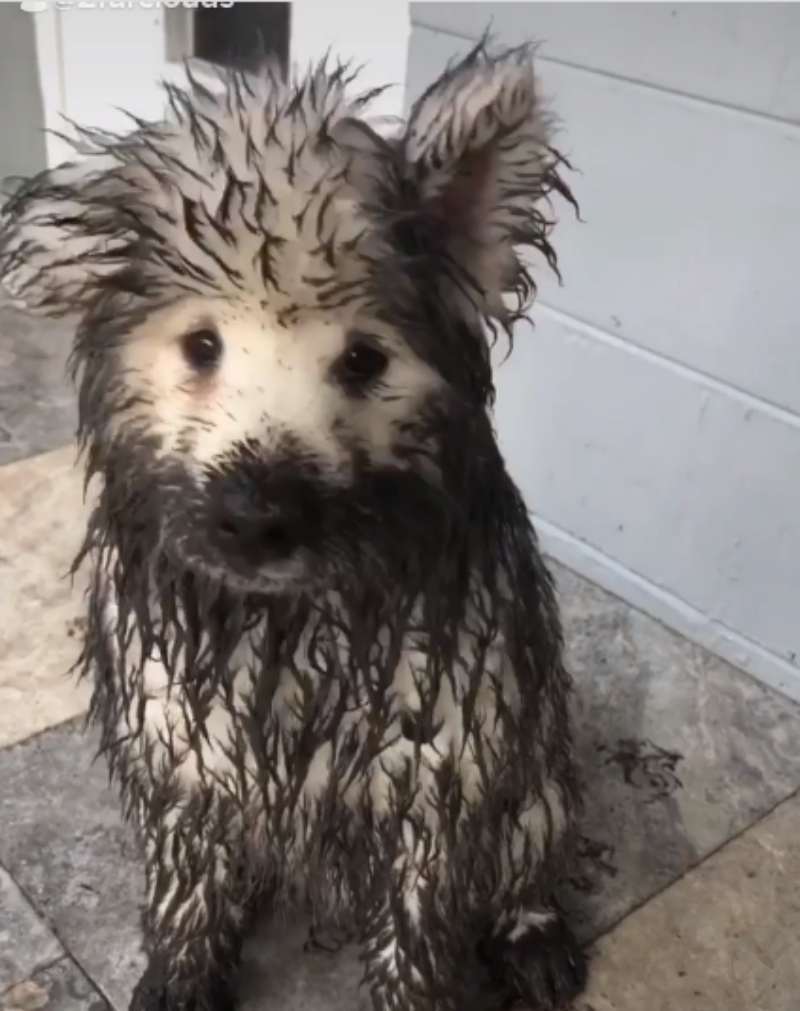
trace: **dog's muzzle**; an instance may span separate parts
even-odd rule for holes
[[[213,547],[224,556],[231,557],[255,567],[277,565],[291,561],[301,549],[312,550],[319,540],[321,531],[322,513],[318,490],[312,482],[302,476],[278,472],[274,473],[260,469],[256,472],[248,469],[214,477],[209,483],[211,522],[210,537]]]

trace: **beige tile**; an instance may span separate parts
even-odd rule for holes
[[[73,587],[67,573],[83,536],[85,521],[81,472],[74,468],[75,448],[69,447],[0,468],[0,748],[80,713],[87,705],[87,686],[77,686],[67,673],[77,656],[78,642],[73,623],[80,612],[81,595],[85,584],[78,579]]]
[[[575,1011],[796,1011],[800,1004],[800,797],[793,797],[760,823],[634,914],[597,944],[589,993]]]

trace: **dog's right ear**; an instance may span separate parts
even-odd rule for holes
[[[141,190],[137,193],[129,168],[106,152],[87,155],[85,160],[46,171],[24,182],[12,195],[0,211],[0,287],[34,313],[55,317],[78,314],[87,306],[104,278],[118,270],[129,260],[130,248],[136,237],[126,210],[135,194],[141,201]]]
[[[416,180],[422,210],[451,261],[460,268],[459,289],[468,292],[483,314],[508,326],[527,311],[537,287],[529,269],[529,250],[537,250],[552,269],[557,270],[557,257],[550,238],[557,219],[551,200],[554,194],[577,206],[559,171],[566,162],[551,145],[553,125],[542,95],[534,64],[534,46],[527,44],[490,53],[488,38],[480,41],[464,58],[451,64],[417,101],[410,112],[404,142],[404,152],[409,174]]]

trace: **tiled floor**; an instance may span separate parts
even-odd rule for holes
[[[565,896],[575,924],[595,952],[593,983],[578,1011],[788,1011],[797,1007],[800,969],[800,726],[798,708],[564,569],[557,568],[573,670],[577,679],[576,718],[589,801],[580,860]],[[141,964],[137,919],[140,879],[136,857],[81,719],[87,697],[65,675],[76,654],[80,588],[65,579],[83,524],[82,488],[69,443],[75,404],[61,378],[70,334],[65,327],[42,327],[5,308],[0,313],[0,465],[0,625],[0,1011],[86,1011],[108,1003],[123,1011]],[[252,940],[243,984],[246,1002],[265,1011],[353,1011],[367,1006],[357,990],[359,969],[352,951],[336,957],[302,954],[303,925],[263,932]]]
[[[0,313],[0,466],[66,444],[74,431],[75,403],[69,387],[64,381],[65,367],[70,350],[69,327],[37,320],[15,309],[3,307]]]

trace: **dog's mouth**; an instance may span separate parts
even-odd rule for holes
[[[285,564],[280,566],[271,566],[255,568],[249,571],[242,571],[241,567],[226,567],[224,580],[229,586],[241,592],[269,596],[297,595],[308,592],[317,586],[318,582],[306,568],[300,564]]]
[[[237,593],[273,595],[300,593],[320,585],[320,566],[313,553],[301,545],[279,558],[266,559],[257,542],[230,550],[225,538],[205,523],[186,522],[187,516],[179,522],[169,524],[164,533],[162,548],[176,569],[187,571],[226,587]]]
[[[295,594],[310,590],[319,584],[319,576],[315,577],[314,568],[299,548],[292,556],[278,561],[262,562],[237,554],[211,551],[193,560],[193,565],[213,575],[232,589],[242,592],[269,595]]]

